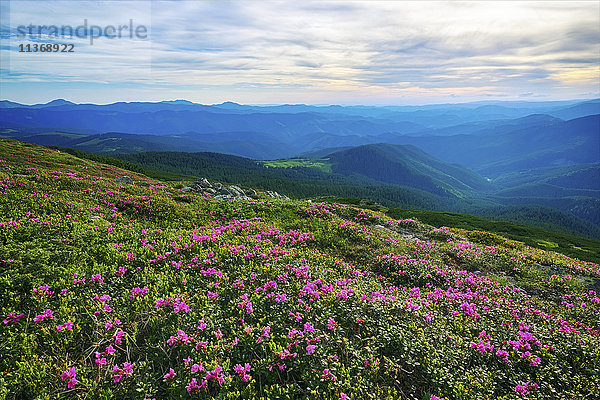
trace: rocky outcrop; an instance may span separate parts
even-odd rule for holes
[[[211,183],[206,178],[202,178],[183,188],[181,190],[185,192],[193,192],[211,196],[217,199],[240,200],[250,200],[250,198],[256,198],[258,195],[257,191],[253,189],[249,189],[245,190],[235,185],[229,186],[225,186],[220,183]],[[289,200],[289,198],[274,191],[267,191],[266,195],[272,198],[283,200]]]
[[[133,179],[128,176],[121,176],[114,181],[117,183],[128,184],[133,185],[134,183]]]
[[[289,200],[289,197],[286,196],[278,193],[279,192],[273,191],[266,191],[267,196],[277,199],[282,200]]]

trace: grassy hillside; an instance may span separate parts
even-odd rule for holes
[[[461,229],[488,231],[511,239],[520,241],[528,245],[551,251],[556,251],[574,257],[590,261],[600,261],[600,240],[584,238],[567,234],[554,232],[533,227],[504,221],[492,220],[465,214],[397,209],[388,209],[386,214],[393,218],[400,219],[413,218],[436,227],[449,227]],[[549,213],[553,210],[541,210]]]
[[[0,140],[0,341],[0,397],[10,399],[111,399],[397,399],[578,399],[599,397],[600,329],[599,265],[527,246],[486,232],[434,228],[410,219],[395,220],[375,212],[343,205],[302,201],[224,201],[181,192],[145,176],[45,148],[12,141]],[[115,183],[116,177],[130,175],[135,185]]]
[[[440,196],[420,190],[383,183],[355,173],[349,176],[338,173],[328,173],[324,171],[335,163],[330,159],[292,159],[260,162],[240,157],[215,153],[192,153],[149,152],[136,154],[122,154],[112,156],[147,169],[167,171],[171,173],[184,174],[266,190],[274,190],[296,198],[305,198],[326,196],[367,199],[392,207],[439,211],[448,210],[485,216],[494,216],[514,222],[536,226],[548,230],[599,238],[600,230],[594,223],[600,220],[600,208],[596,207],[597,200],[590,198],[527,198],[531,204],[540,203],[563,211],[549,211],[544,208],[543,218],[532,217],[530,210],[537,206],[523,205],[525,198],[487,195],[484,199],[470,189],[468,197],[460,199],[450,196],[433,179],[429,179],[430,189],[440,191],[446,195]],[[474,186],[481,183],[481,177],[471,177],[468,170],[457,167],[452,172],[459,180],[472,181]],[[431,164],[439,167],[438,173],[446,168],[451,168],[451,164],[437,165],[434,159]],[[409,166],[413,173],[423,170],[425,166]],[[585,220],[566,214],[568,212],[578,215]],[[394,163],[384,162],[387,168]],[[364,164],[368,162],[368,157],[363,159]],[[500,201],[508,205],[501,207]],[[407,158],[416,160],[412,155]],[[484,181],[484,187],[490,187]],[[465,184],[459,186],[464,190]]]

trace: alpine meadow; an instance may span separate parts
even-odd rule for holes
[[[48,0],[43,2],[4,0],[0,1],[0,400],[191,400],[600,400],[600,3],[591,1],[485,1],[342,1]]]

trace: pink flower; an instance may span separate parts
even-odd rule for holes
[[[70,369],[66,370],[62,373],[60,377],[64,381],[68,379],[68,383],[67,385],[69,389],[73,389],[78,382],[76,378],[77,371],[75,367],[71,367]]]
[[[186,387],[185,387],[189,394],[190,393],[194,390],[199,389],[200,389],[200,387],[197,383],[197,379],[195,378],[193,378]]]
[[[523,397],[525,397],[532,391],[536,390],[539,386],[535,383],[527,382],[525,384],[521,385],[517,385],[514,390],[515,392]]]
[[[128,375],[132,373],[133,373],[133,364],[126,362],[124,362],[123,364],[123,368],[122,370],[126,373],[124,374]]]
[[[196,373],[204,370],[202,363],[198,364],[193,364],[191,368],[191,372],[194,373]]]
[[[7,315],[7,317],[3,320],[3,324],[6,325],[16,325],[19,321],[21,319],[24,317],[24,314],[22,313],[18,315],[17,315],[13,312],[12,312]]]
[[[172,379],[177,376],[177,375],[173,369],[171,367],[169,371],[167,374],[165,374],[163,378],[166,379]]]
[[[333,381],[337,380],[336,379],[335,375],[332,374],[329,369],[324,369],[323,371],[322,378],[325,379],[330,379]]]
[[[239,374],[243,374],[244,373],[244,369],[240,364],[236,364],[235,368],[234,366],[234,371]]]
[[[541,359],[538,357],[534,357],[536,358],[533,358],[529,360],[530,364],[530,365],[535,366],[539,365],[541,363]]]
[[[313,354],[315,350],[315,345],[308,345],[306,348],[307,353],[309,354]]]
[[[328,329],[330,330],[334,330],[337,325],[337,324],[334,318],[330,317],[328,320]]]
[[[113,336],[112,337],[114,340],[115,344],[121,344],[122,342],[122,338],[125,334],[125,332],[121,330],[117,330]]]
[[[70,389],[73,389],[78,382],[76,378],[74,377],[68,381],[68,385],[66,386]]]
[[[63,330],[63,329],[72,330],[73,328],[73,324],[70,320],[63,324],[61,324],[56,326],[56,331],[59,332]]]
[[[32,320],[37,323],[40,322],[41,322],[47,319],[53,319],[53,311],[49,309],[46,309],[43,314],[38,315]]]

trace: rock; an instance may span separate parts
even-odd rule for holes
[[[282,200],[289,200],[289,198],[287,196],[283,195],[280,194],[275,191],[266,191],[267,196],[277,199]]]
[[[102,218],[101,217],[96,215],[93,215],[88,217],[88,219],[91,221],[95,221],[102,220]]]
[[[217,182],[218,183],[213,184],[212,187],[217,190],[221,190],[223,187],[223,185],[222,184]]]
[[[251,197],[255,197],[257,196],[257,192],[253,189],[248,189],[244,191],[245,195]]]
[[[141,181],[137,183],[139,184],[137,185],[145,187],[150,187],[151,185],[150,183],[143,181]]]
[[[188,192],[193,191],[193,188],[189,186],[187,186],[181,189],[180,190],[184,192]]]
[[[203,188],[211,188],[212,186],[212,184],[205,178],[200,179],[202,180],[198,180],[193,183]]]
[[[134,181],[128,176],[121,176],[114,181],[117,183],[128,184],[133,185],[134,183]]]

